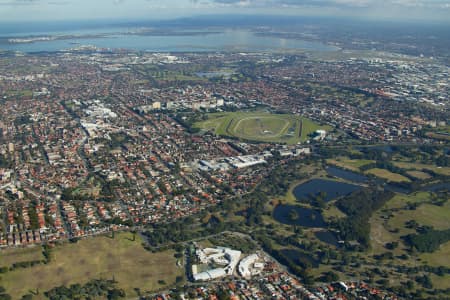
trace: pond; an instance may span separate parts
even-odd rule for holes
[[[328,167],[326,170],[329,175],[333,176],[347,180],[359,183],[364,183],[368,181],[368,177],[365,176],[354,172],[345,170],[340,168],[332,167]]]
[[[450,189],[450,182],[440,182],[442,183],[438,183],[427,186],[424,187],[423,190],[432,192],[445,191],[449,191]]]
[[[395,150],[389,145],[380,145],[378,146],[361,146],[356,148],[356,149],[361,150],[365,152],[367,152],[370,150],[382,151],[387,153],[391,153]]]
[[[336,237],[332,232],[328,231],[319,231],[321,232],[316,232],[315,235],[319,240],[330,245],[332,245],[336,247],[340,247],[341,245]]]
[[[307,208],[291,205],[278,205],[274,210],[273,215],[274,219],[279,222],[283,224],[292,225],[297,225],[305,227],[314,228],[320,227],[321,228],[326,225],[324,219],[319,211]]]
[[[297,200],[300,201],[304,200],[312,196],[315,196],[322,192],[326,193],[325,201],[330,201],[335,199],[339,197],[347,195],[361,188],[361,187],[357,185],[334,181],[330,180],[318,179],[313,179],[296,187],[293,192]]]
[[[301,252],[297,250],[289,249],[284,249],[280,250],[280,251],[282,255],[283,255],[293,262],[299,265],[305,265],[305,263],[309,264],[311,267],[315,268],[319,267],[319,261],[318,261],[311,256]]]
[[[410,189],[393,184],[385,184],[384,186],[385,190],[397,193],[406,194],[410,194],[412,192],[411,189]],[[382,184],[382,181],[379,183]]]

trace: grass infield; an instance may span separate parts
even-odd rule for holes
[[[193,127],[212,131],[218,135],[233,137],[245,140],[262,142],[279,143],[294,144],[305,141],[310,138],[309,135],[319,129],[324,129],[328,131],[332,128],[328,126],[321,126],[306,118],[301,117],[289,114],[272,114],[264,112],[227,112],[225,113],[213,113],[208,115],[208,120],[196,123]]]

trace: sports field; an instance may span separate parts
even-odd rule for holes
[[[234,137],[246,140],[265,142],[293,144],[306,141],[309,137],[309,135],[319,129],[331,130],[329,126],[321,126],[308,119],[289,114],[274,114],[263,112],[229,112],[227,113],[214,113],[208,115],[208,120],[194,124],[194,127],[206,130],[214,131],[214,133],[218,135]]]
[[[32,291],[40,291],[40,294],[32,299],[41,299],[42,293],[58,286],[77,283],[84,284],[92,279],[114,279],[118,282],[117,287],[124,289],[128,298],[137,298],[135,288],[139,288],[143,291],[152,291],[166,287],[157,282],[161,280],[168,284],[173,284],[177,276],[183,276],[184,272],[183,268],[177,267],[173,251],[154,253],[145,250],[142,246],[142,240],[137,234],[134,241],[131,233],[116,234],[114,238],[104,236],[84,239],[75,244],[68,243],[55,247],[51,252],[51,261],[47,264],[42,264],[27,268],[19,268],[1,275],[0,286],[3,286],[13,299],[18,299]],[[31,252],[27,249],[14,249],[19,261],[23,260],[22,250],[28,255],[33,251],[33,255],[27,259],[35,259],[35,255],[39,256],[39,252],[34,253],[40,247],[35,247]],[[14,253],[7,252],[10,262],[16,261]]]

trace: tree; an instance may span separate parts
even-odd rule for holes
[[[397,248],[398,247],[398,243],[397,241],[393,241],[393,242],[386,243],[385,247],[390,250],[393,250]]]
[[[178,284],[183,282],[183,276],[177,276],[176,279],[176,283]]]

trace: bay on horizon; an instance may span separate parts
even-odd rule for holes
[[[0,50],[17,51],[26,53],[41,52],[52,52],[70,49],[85,45],[94,46],[98,48],[121,49],[154,52],[213,52],[218,51],[222,52],[235,51],[253,52],[268,51],[335,51],[339,48],[318,42],[282,38],[280,37],[255,35],[251,30],[225,29],[211,31],[205,30],[198,34],[192,31],[187,32],[179,31],[171,32],[167,36],[162,33],[133,34],[127,33],[134,29],[114,28],[101,29],[60,32],[54,31],[50,32],[30,33],[28,36],[60,36],[80,35],[80,37],[72,37],[47,41],[38,41],[30,43],[8,43],[5,37],[13,37],[27,36],[25,32],[18,35],[3,35],[3,41],[0,45]],[[94,34],[100,36],[84,38],[88,34]]]

